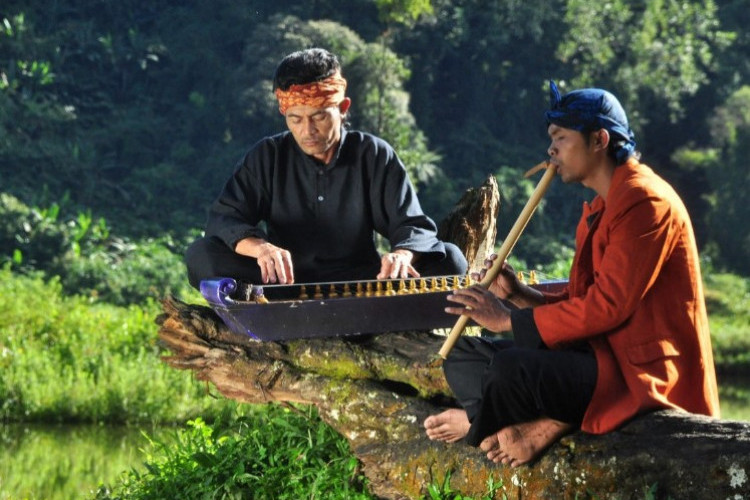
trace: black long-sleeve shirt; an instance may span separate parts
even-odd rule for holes
[[[331,164],[325,165],[303,152],[289,132],[266,138],[254,145],[241,161],[210,210],[206,232],[207,236],[216,236],[233,249],[241,239],[248,237],[262,238],[291,252],[296,271],[337,271],[370,265],[379,267],[380,257],[375,247],[373,230],[389,240],[392,249],[401,248],[420,253],[445,253],[444,244],[436,238],[436,224],[423,213],[404,166],[391,146],[380,138],[359,131],[347,131],[342,128],[341,142]]]

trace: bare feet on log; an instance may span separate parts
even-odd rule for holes
[[[501,463],[515,467],[529,462],[537,457],[549,446],[558,440],[572,429],[572,425],[547,418],[543,418],[535,421],[508,426],[484,439],[480,444],[480,448],[487,453],[487,458],[495,463]]]
[[[462,409],[449,409],[439,414],[428,417],[424,422],[424,426],[429,439],[451,443],[457,442],[465,437],[469,431],[470,425],[466,412]]]

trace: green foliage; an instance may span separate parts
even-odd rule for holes
[[[313,408],[285,408],[270,405],[265,411],[220,421],[209,427],[201,418],[189,422],[189,429],[177,431],[173,446],[166,446],[154,440],[145,464],[146,472],[134,470],[115,487],[101,487],[96,496],[97,500],[136,499],[190,498],[285,499],[316,498],[367,499],[372,498],[365,489],[365,479],[360,470],[357,460],[349,454],[347,441],[320,420]]]
[[[562,61],[572,64],[571,88],[595,85],[614,88],[630,113],[630,119],[652,115],[648,107],[660,101],[660,108],[668,110],[674,123],[684,112],[682,104],[685,97],[694,95],[709,79],[709,70],[716,68],[715,52],[724,49],[730,42],[733,36],[719,29],[716,4],[711,0],[687,2],[676,0],[648,0],[636,3],[623,1],[601,2],[589,0],[569,0],[565,20],[570,29],[558,48],[558,55]],[[651,99],[642,99],[644,94],[649,94]]]
[[[711,121],[711,145],[705,148],[685,147],[675,152],[673,160],[685,169],[699,174],[703,173],[711,187],[710,194],[706,195],[710,208],[706,216],[706,224],[711,243],[709,250],[721,266],[745,275],[750,274],[750,228],[746,222],[750,217],[750,206],[746,203],[737,203],[746,196],[746,188],[750,183],[750,172],[747,167],[747,158],[750,153],[750,86],[743,86],[735,92],[720,106],[716,109]]]
[[[423,497],[432,500],[472,500],[475,498],[466,496],[452,489],[450,485],[451,474],[448,472],[441,483],[432,482],[427,489],[429,497]],[[495,476],[490,476],[487,480],[486,487],[487,489],[485,494],[475,500],[492,500],[498,498],[506,500],[507,496],[503,493],[500,497],[496,494],[503,489],[503,481],[496,482]]]
[[[709,314],[709,320],[713,343],[715,362],[721,373],[730,374],[750,374],[750,338],[748,334],[748,325],[750,325],[750,278],[724,273],[708,273],[704,276],[706,303]]]
[[[0,264],[10,262],[18,269],[39,269],[56,267],[66,252],[70,249],[71,235],[66,226],[58,221],[59,205],[54,205],[46,210],[33,209],[26,206],[14,197],[4,193],[0,193],[0,250]]]
[[[0,421],[51,422],[97,422],[120,423],[151,422],[180,422],[197,414],[209,414],[220,409],[222,404],[207,397],[205,387],[192,379],[189,373],[174,370],[161,361],[162,350],[156,345],[156,326],[153,319],[159,312],[159,305],[149,300],[141,306],[118,307],[108,304],[92,302],[90,298],[64,296],[59,279],[45,280],[37,273],[30,275],[15,275],[6,265],[0,273],[0,335]]]
[[[750,390],[747,383],[747,375],[735,377],[721,373],[719,375],[719,395],[721,406],[721,414],[722,418],[733,420],[750,421]]]
[[[708,214],[711,239],[718,246],[721,260],[731,269],[746,275],[750,274],[750,228],[747,223],[750,216],[750,206],[746,203],[738,203],[739,199],[745,199],[747,186],[750,185],[750,171],[747,167],[747,159],[750,154],[750,86],[743,86],[729,97],[724,105],[719,107],[713,119],[712,135],[714,145],[721,151],[718,162],[710,164],[707,174],[712,190],[711,212]]]
[[[147,299],[160,299],[169,294],[191,297],[195,295],[187,283],[181,257],[184,246],[167,237],[136,242],[112,236],[105,220],[101,218],[95,219],[88,210],[66,220],[62,218],[60,205],[54,204],[47,209],[29,208],[10,195],[0,193],[0,264],[7,263],[14,269],[23,272],[42,270],[50,277],[57,276],[65,293],[85,295],[118,305],[141,303]]]
[[[158,240],[147,240],[135,243],[120,239],[111,239],[106,246],[95,250],[80,258],[73,258],[66,261],[61,280],[64,288],[69,293],[84,293],[106,302],[121,305],[141,303],[147,299],[159,299],[171,294],[183,297],[195,296],[195,291],[188,288],[181,256],[173,250],[175,246],[171,240],[163,238]]]
[[[430,0],[375,0],[380,16],[381,20],[387,23],[392,22],[403,24],[410,27],[420,16],[430,14],[433,12]]]

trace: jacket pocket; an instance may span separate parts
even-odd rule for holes
[[[670,339],[658,339],[641,344],[629,347],[627,352],[629,361],[634,364],[645,364],[660,359],[670,357],[679,356],[679,351]]]

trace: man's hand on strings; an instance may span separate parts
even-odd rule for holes
[[[237,242],[235,246],[235,252],[242,255],[255,258],[261,271],[261,279],[264,284],[271,283],[290,284],[294,283],[294,273],[291,255],[288,250],[278,247],[260,238],[252,237],[247,237]]]
[[[451,294],[447,296],[448,300],[462,305],[464,307],[446,307],[445,311],[451,314],[467,316],[483,327],[493,332],[511,331],[510,311],[492,292],[478,285],[475,285],[469,288],[454,290]]]
[[[381,259],[381,268],[379,274],[375,277],[378,279],[390,279],[414,277],[420,277],[420,275],[413,266],[412,263],[414,256],[413,252],[405,249],[397,249],[392,252],[383,255]]]
[[[290,284],[294,283],[294,277],[293,266],[290,251],[276,246],[270,243],[266,242],[259,246],[258,251],[258,255],[256,259],[261,271],[261,275],[263,283],[271,283]]]

